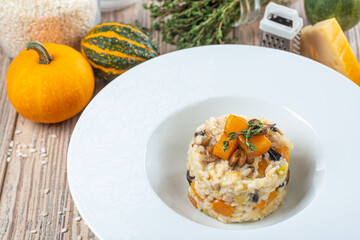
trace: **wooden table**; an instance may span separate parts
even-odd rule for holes
[[[68,145],[74,127],[80,115],[78,115],[67,121],[57,124],[41,124],[32,122],[24,118],[16,112],[9,102],[6,92],[6,73],[11,60],[0,49],[0,149],[1,153],[0,164],[0,239],[97,239],[89,229],[84,221],[79,219],[79,214],[72,200],[67,182],[66,161]],[[142,8],[144,0],[123,10],[102,14],[102,22],[114,21],[134,24],[137,19],[140,25],[149,28],[151,23],[149,13]],[[258,28],[259,21],[234,29],[233,35],[238,38],[238,43],[243,44],[259,45]],[[360,24],[345,33],[358,59],[360,58]],[[161,42],[159,33],[152,33],[159,43],[162,54],[175,50],[175,47]],[[304,18],[302,1],[292,4]],[[100,91],[105,85],[104,81],[96,80],[96,93]],[[19,145],[22,146],[22,152],[27,153],[28,157],[18,157],[16,151]],[[8,156],[9,143],[13,140],[13,152]],[[35,145],[36,153],[29,152],[29,144]],[[6,160],[11,157],[10,163]]]

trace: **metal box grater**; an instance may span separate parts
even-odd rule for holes
[[[293,53],[300,54],[300,49],[301,29],[303,26],[303,19],[299,17],[297,11],[293,9],[288,8],[271,2],[267,5],[263,19],[260,21],[261,39],[261,46],[288,51]]]

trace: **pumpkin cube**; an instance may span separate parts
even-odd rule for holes
[[[222,159],[227,160],[228,160],[237,147],[237,139],[236,139],[229,141],[229,144],[226,150],[225,151],[223,147],[224,145],[224,141],[228,141],[229,139],[228,134],[224,132],[220,139],[216,144],[214,147],[213,152],[214,155]]]
[[[256,157],[260,156],[264,154],[270,149],[271,143],[271,142],[266,136],[262,135],[258,135],[251,137],[249,140],[249,142],[255,146],[256,150],[253,152],[255,157]],[[242,145],[246,146],[245,151],[248,155],[251,151],[246,145],[246,140],[244,136],[242,135],[237,138],[244,144]]]
[[[248,129],[248,124],[247,122],[244,118],[230,114],[228,118],[227,119],[225,126],[225,133],[229,133],[234,132],[239,133],[242,131],[240,130]]]
[[[221,215],[228,217],[233,213],[234,207],[231,206],[227,204],[222,200],[220,200],[216,199],[212,204],[211,208],[212,208],[213,211]]]
[[[278,152],[285,158],[288,163],[289,163],[289,148],[285,147],[277,146],[273,148]]]

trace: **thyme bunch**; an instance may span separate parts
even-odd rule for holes
[[[151,28],[157,30],[161,30],[163,41],[169,43],[177,45],[177,49],[187,48],[197,46],[215,44],[231,43],[233,39],[227,37],[234,27],[234,23],[241,18],[240,6],[240,2],[245,2],[240,0],[155,0],[148,4],[144,4],[144,8],[150,10],[153,21]],[[269,0],[260,0],[262,7],[269,2]],[[249,0],[252,5],[254,0]]]

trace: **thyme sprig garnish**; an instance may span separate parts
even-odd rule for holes
[[[250,141],[250,140],[253,136],[263,134],[264,136],[267,132],[267,128],[268,129],[276,125],[277,124],[264,124],[260,121],[256,119],[253,119],[248,122],[248,129],[240,130],[242,131],[238,133],[236,132],[230,132],[228,135],[229,139],[227,141],[223,141],[223,148],[224,152],[228,149],[229,143],[230,141],[235,140],[238,136],[243,135],[246,141],[246,145],[249,149],[250,150],[255,152],[256,148]]]

